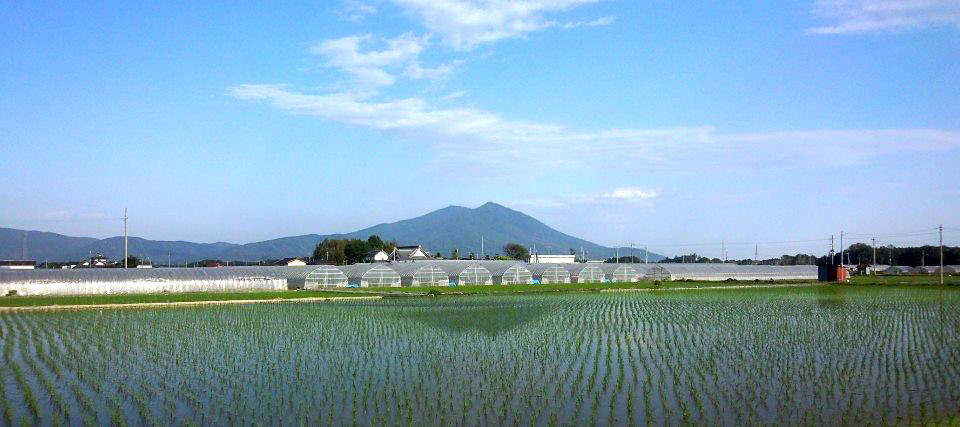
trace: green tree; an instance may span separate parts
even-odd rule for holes
[[[397,247],[397,243],[394,239],[394,241],[384,242],[382,248],[387,254],[391,254],[396,248]]]
[[[323,241],[317,244],[313,253],[313,262],[319,262],[330,263],[338,265],[342,265],[346,260],[345,249],[348,240],[342,239],[324,239]]]
[[[367,243],[370,249],[384,249],[384,243],[381,238],[377,235],[372,235],[367,238]]]
[[[512,259],[519,260],[525,260],[529,259],[529,252],[527,248],[517,243],[507,243],[503,248],[505,254]]]
[[[451,254],[450,259],[454,260],[458,260],[459,258],[459,253],[458,249],[453,249],[451,252]]]
[[[370,248],[367,242],[359,239],[352,239],[346,243],[344,251],[347,264],[355,264],[363,261],[367,254]]]
[[[138,264],[139,266],[140,261],[137,257],[131,255],[127,257],[127,268],[136,268]],[[123,260],[121,260],[117,263],[117,267],[123,268],[124,264]]]

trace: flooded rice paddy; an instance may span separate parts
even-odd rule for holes
[[[348,302],[259,304],[238,306],[1,313],[0,424],[234,424],[247,422],[295,424],[451,424],[484,425],[747,423],[825,424],[906,423],[957,419],[960,408],[960,290],[827,286],[789,289],[419,298]]]

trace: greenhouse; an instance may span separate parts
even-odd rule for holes
[[[639,280],[641,276],[633,264],[603,263],[601,267],[610,281],[623,283],[630,282],[635,282]]]
[[[342,267],[348,278],[349,285],[363,287],[401,287],[401,278],[398,272],[385,264],[378,264],[364,263],[362,264],[355,264]]]
[[[564,266],[570,274],[570,281],[578,283],[598,283],[606,281],[606,276],[603,270],[596,264],[572,263],[574,264],[565,264]]]
[[[671,280],[701,280],[705,281],[738,280],[815,280],[818,276],[818,266],[810,265],[782,266],[756,265],[743,265],[719,263],[664,263],[659,265],[669,273]]]
[[[525,266],[526,263],[520,261],[506,260],[487,260],[483,261],[476,261],[491,273],[492,277],[492,284],[497,285],[529,284],[532,283],[532,274]]]
[[[538,279],[540,284],[547,284],[570,283],[570,274],[564,266],[559,264],[530,264],[530,269],[535,279]]]
[[[287,279],[303,274],[307,267],[253,267],[127,269],[111,268],[71,269],[46,269],[21,271],[0,270],[0,295],[63,295],[141,293],[226,291],[249,290],[288,290]]]
[[[335,266],[327,265],[309,266],[303,268],[304,273],[288,277],[288,288],[293,289],[318,289],[336,287],[344,287],[348,286],[348,278],[341,269]]]
[[[449,276],[445,270],[434,263],[412,262],[391,264],[401,276],[401,285],[405,287],[414,286],[448,286],[449,282]]]
[[[882,271],[885,274],[914,274],[914,268],[907,266],[892,266]]]

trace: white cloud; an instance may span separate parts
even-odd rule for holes
[[[548,19],[547,14],[561,12],[585,4],[597,2],[599,0],[393,0],[402,8],[421,20],[424,26],[433,33],[440,35],[445,43],[459,49],[468,49],[482,43],[517,37],[557,25],[555,21]]]
[[[842,34],[900,30],[943,25],[952,25],[960,27],[960,0],[817,0],[813,12],[834,22],[829,25],[807,29],[808,33],[821,34]]]
[[[629,200],[637,200],[648,199],[657,197],[660,194],[656,191],[632,187],[626,187],[624,188],[617,188],[610,192],[602,195],[602,198],[610,199]]]
[[[458,61],[433,67],[423,67],[418,60],[419,55],[429,44],[427,37],[416,36],[412,33],[406,33],[392,39],[380,40],[369,34],[351,36],[323,41],[310,49],[312,53],[325,57],[329,66],[339,68],[353,76],[358,84],[380,87],[393,85],[399,76],[411,79],[424,79],[435,80],[442,79],[455,69],[463,61]],[[385,46],[382,50],[364,49],[368,46],[378,42]]]
[[[345,20],[355,23],[360,21],[367,16],[377,13],[377,8],[368,2],[357,0],[348,0],[343,2],[343,4],[338,14]]]
[[[570,22],[563,24],[562,29],[574,29],[582,27],[591,27],[606,26],[612,24],[615,20],[615,18],[611,16],[607,16],[590,21],[586,21]]]
[[[445,101],[449,101],[461,98],[467,95],[469,91],[462,90],[460,91],[456,91],[448,94],[442,97],[440,98]]]
[[[421,97],[378,102],[361,95],[342,93],[315,95],[292,91],[281,85],[239,85],[230,90],[231,95],[241,99],[265,102],[284,111],[402,135],[409,140],[431,144],[440,157],[449,160],[462,159],[465,150],[474,164],[504,165],[521,161],[529,167],[547,164],[557,169],[590,163],[613,167],[725,168],[736,167],[778,168],[799,165],[820,165],[826,162],[854,162],[869,158],[897,153],[941,151],[960,148],[960,131],[923,129],[816,130],[760,133],[720,133],[711,127],[690,127],[651,129],[611,129],[595,131],[579,131],[557,124],[505,119],[496,113],[474,108],[437,108]],[[621,195],[639,196],[644,193],[609,193],[611,198]]]
[[[509,205],[520,206],[534,206],[540,208],[562,208],[574,205],[592,205],[605,204],[603,205],[645,203],[659,197],[660,193],[656,190],[633,187],[620,187],[607,192],[592,194],[576,194],[557,197],[539,198],[527,198],[510,202]]]

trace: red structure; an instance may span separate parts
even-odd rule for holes
[[[844,266],[836,264],[831,264],[827,265],[823,265],[819,266],[818,277],[819,275],[819,281],[830,282],[847,282],[849,278],[846,268]]]

